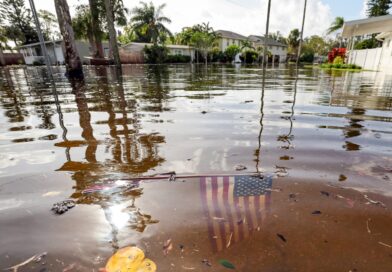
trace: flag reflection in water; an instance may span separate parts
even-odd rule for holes
[[[205,176],[200,178],[200,183],[201,199],[203,206],[204,213],[207,218],[208,224],[208,231],[212,247],[214,252],[218,252],[234,244],[250,237],[254,231],[259,230],[262,222],[262,218],[269,209],[270,199],[270,189],[272,185],[272,177],[268,176],[250,175],[240,175],[236,176]]]

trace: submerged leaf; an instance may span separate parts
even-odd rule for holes
[[[145,258],[144,252],[140,249],[136,247],[126,247],[119,250],[113,255],[111,257],[107,263],[105,268],[107,272],[145,272],[147,271],[152,272],[156,271],[157,268],[154,262],[150,260]]]
[[[235,269],[235,266],[227,260],[223,259],[222,259],[218,261],[220,262],[219,263],[226,268],[231,269]]]

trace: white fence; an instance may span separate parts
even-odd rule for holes
[[[392,72],[392,50],[386,45],[383,47],[371,49],[355,50],[349,52],[349,57],[348,59],[350,64],[355,64],[360,66],[365,69],[377,71],[382,71],[391,74]]]
[[[382,48],[375,48],[373,49],[354,50],[350,52],[349,53],[349,63],[358,65],[365,69],[374,70],[379,70],[381,62]]]

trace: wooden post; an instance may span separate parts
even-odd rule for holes
[[[83,72],[82,65],[77,48],[76,47],[74,35],[70,13],[68,4],[66,0],[54,0],[57,16],[61,33],[63,38],[65,53],[65,60],[67,72],[67,76],[73,78],[83,78]]]

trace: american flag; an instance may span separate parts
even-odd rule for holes
[[[272,185],[272,177],[266,176],[239,175],[237,176],[206,176],[200,178],[200,187],[203,209],[208,222],[208,230],[212,247],[214,252],[219,252],[226,248],[251,236],[253,232],[259,230],[263,216],[269,207],[270,201],[270,189]]]

